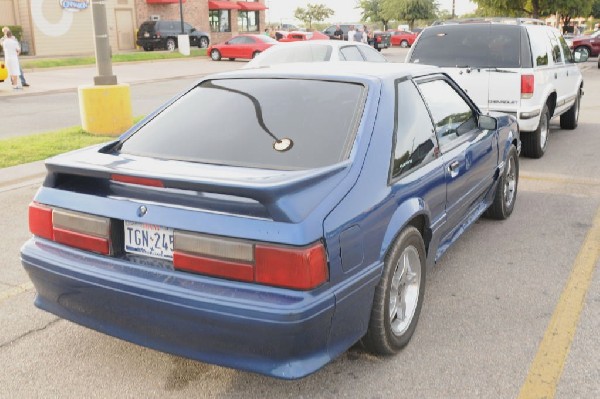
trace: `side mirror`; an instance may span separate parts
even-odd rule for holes
[[[480,115],[478,121],[478,126],[480,129],[491,130],[496,130],[497,128],[497,120],[493,117],[486,115]]]
[[[577,63],[584,62],[588,61],[589,55],[588,51],[582,48],[579,48],[573,52],[574,61]]]
[[[196,30],[196,28],[192,28],[191,27],[190,32],[195,32]]]

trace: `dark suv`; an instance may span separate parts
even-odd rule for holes
[[[136,44],[141,47],[146,51],[151,51],[155,49],[166,49],[173,52],[178,46],[177,37],[181,32],[181,21],[158,20],[160,21],[146,21],[142,23],[138,31]],[[190,46],[196,46],[200,48],[207,48],[210,42],[208,33],[197,30],[189,24],[184,22],[184,34],[189,35],[190,41]]]

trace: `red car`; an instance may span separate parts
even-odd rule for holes
[[[390,30],[389,32],[391,35],[391,42],[392,46],[399,46],[405,48],[412,46],[418,35],[418,34],[406,31],[398,30]]]
[[[329,36],[317,31],[310,32],[294,31],[295,32],[290,32],[279,40],[281,42],[303,41],[308,40],[328,40]]]
[[[572,39],[572,44],[570,47],[574,50],[578,49],[587,51],[588,56],[596,56],[600,54],[600,30],[595,32],[590,35],[585,35],[577,36]]]
[[[226,42],[208,47],[207,54],[212,60],[217,61],[221,60],[221,58],[227,58],[230,60],[234,60],[237,58],[251,59],[273,45],[279,43],[274,39],[266,35],[248,34],[243,34],[234,37]]]

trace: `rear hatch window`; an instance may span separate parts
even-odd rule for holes
[[[120,145],[120,153],[166,159],[225,165],[287,170],[316,168],[331,165],[348,158],[357,129],[366,95],[366,87],[360,84],[344,82],[292,79],[220,79],[205,81],[184,95],[136,131]]]
[[[138,36],[142,36],[146,33],[153,34],[155,29],[156,21],[147,21],[143,23],[142,24],[138,31]]]
[[[447,67],[459,67],[482,68],[492,67],[503,68],[519,68],[521,55],[520,47],[521,37],[520,29],[511,25],[487,24],[466,24],[462,25],[449,25],[426,29],[422,33],[412,52],[410,62]]]

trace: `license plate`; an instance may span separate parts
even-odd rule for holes
[[[173,260],[173,229],[161,226],[149,224],[145,224],[128,221],[124,221],[125,245],[126,252],[145,255],[161,259]]]
[[[144,32],[144,37],[146,37],[146,38],[150,36],[149,32]]]

